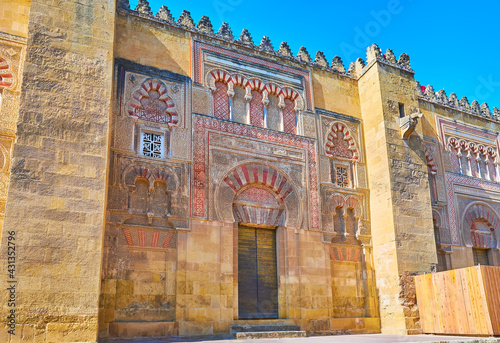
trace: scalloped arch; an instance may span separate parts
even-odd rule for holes
[[[273,221],[265,223],[271,225],[281,225],[298,228],[301,227],[304,216],[302,210],[303,206],[302,203],[303,199],[297,191],[297,187],[287,175],[274,166],[260,161],[247,161],[232,168],[222,177],[215,190],[215,209],[217,217],[221,220],[225,218],[236,218],[232,210],[236,204],[237,196],[243,189],[259,187],[267,189],[274,194],[278,200],[284,204],[283,213],[278,215],[280,219],[278,224]],[[275,215],[267,217],[276,219]],[[261,222],[257,224],[265,224]],[[257,204],[257,211],[259,207]]]
[[[13,89],[16,85],[16,78],[14,73],[12,69],[12,65],[7,58],[6,58],[1,55],[0,56],[0,89],[4,88],[9,90]]]
[[[425,152],[426,159],[428,170],[429,172],[433,173],[437,173],[437,168],[435,164],[434,160],[430,152],[426,146],[424,150]]]
[[[177,191],[179,181],[176,175],[171,171],[165,168],[159,167],[152,169],[148,166],[144,165],[131,165],[126,168],[123,173],[123,177],[122,181],[124,186],[130,188],[135,187],[135,183],[138,178],[146,179],[149,183],[149,187],[152,188],[155,181],[160,180],[164,181],[167,185],[167,189],[173,192]]]
[[[473,202],[466,207],[462,218],[462,238],[465,244],[469,243],[474,246],[478,246],[486,248],[498,248],[497,244],[500,233],[498,229],[500,222],[498,215],[488,204],[481,202]],[[472,230],[473,224],[478,219],[485,221],[492,234],[489,239],[485,239],[481,234]]]
[[[215,83],[219,81],[223,82],[227,84],[230,80],[231,78],[230,74],[226,71],[221,69],[213,69],[207,73],[207,78],[206,82],[208,87],[214,92],[216,88]]]
[[[342,132],[344,136],[344,140],[348,143],[347,149],[351,151],[353,155],[352,156],[352,160],[359,160],[359,155],[356,143],[353,137],[348,129],[344,123],[338,122],[333,122],[330,127],[330,129],[326,135],[325,144],[325,150],[327,155],[331,156],[335,156],[332,150],[335,146],[334,142],[337,138],[337,133]]]
[[[165,84],[159,80],[155,79],[148,79],[143,82],[139,88],[134,91],[131,101],[129,102],[127,111],[130,116],[137,117],[144,120],[172,125],[177,125],[179,121],[179,116],[177,112],[175,104],[171,98],[167,94],[167,90]],[[166,110],[162,113],[155,113],[153,117],[148,117],[140,113],[143,106],[141,102],[144,99],[149,99],[151,90],[159,93],[159,97],[154,100],[162,102],[166,105]]]
[[[362,217],[362,208],[360,204],[358,199],[352,196],[343,197],[339,194],[336,194],[330,197],[330,213],[334,213],[336,209],[340,207],[345,210],[349,209],[353,209],[356,217]]]

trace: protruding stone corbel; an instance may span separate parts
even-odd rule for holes
[[[423,114],[424,113],[418,112],[406,116],[400,119],[400,125],[401,129],[402,137],[404,140],[408,140],[410,136],[415,130],[416,126],[418,123],[418,118],[422,118]]]
[[[151,225],[154,217],[154,213],[150,212],[148,212],[147,215],[148,220],[148,224]]]

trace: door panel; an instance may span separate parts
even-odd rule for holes
[[[239,319],[246,319],[269,318],[278,318],[278,296],[276,248],[276,241],[275,230],[267,229],[259,229],[240,226],[238,233],[238,269]]]

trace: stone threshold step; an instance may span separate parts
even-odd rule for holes
[[[306,332],[304,331],[273,331],[275,332],[267,331],[260,332],[236,332],[236,339],[251,339],[274,338],[292,338],[307,337]]]
[[[296,325],[278,324],[234,324],[230,326],[230,328],[232,333],[241,332],[262,332],[269,331],[273,332],[282,331],[300,331],[300,326]]]

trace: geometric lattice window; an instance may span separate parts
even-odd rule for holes
[[[141,132],[141,141],[140,150],[141,154],[148,157],[159,158],[163,158],[164,144],[164,137],[162,134],[158,134],[147,132]]]
[[[337,186],[347,188],[349,187],[349,178],[348,167],[346,166],[335,166],[335,182]]]
[[[474,265],[489,265],[488,252],[489,249],[483,249],[473,248],[473,251]]]
[[[214,116],[221,119],[228,120],[230,119],[229,102],[229,98],[227,93],[228,91],[228,87],[226,83],[220,82],[215,82],[216,89],[213,95],[214,109]]]

